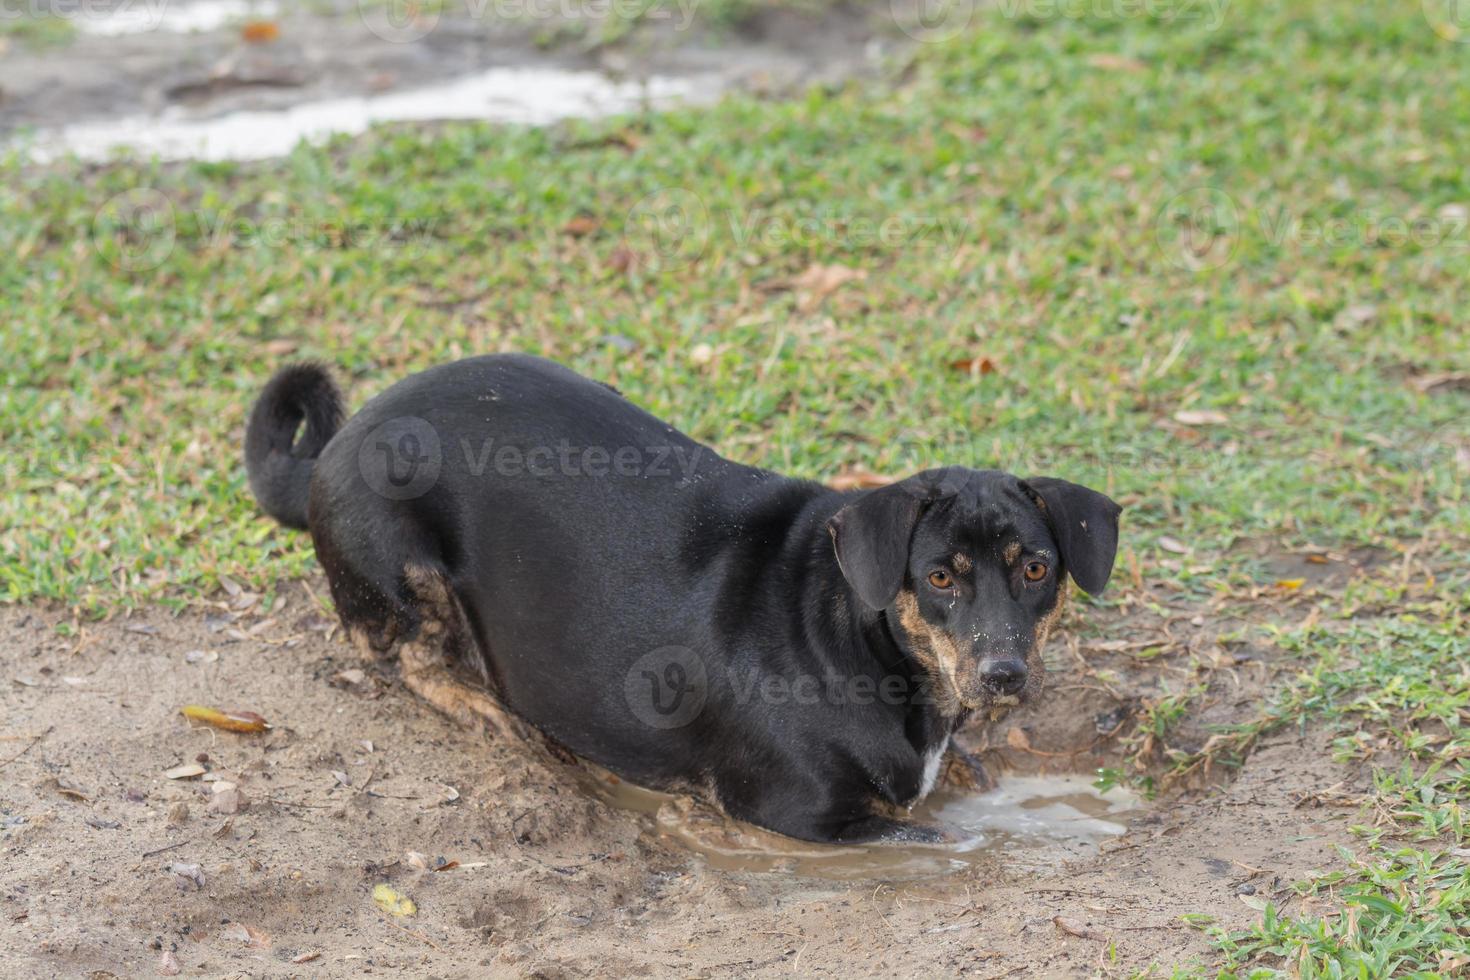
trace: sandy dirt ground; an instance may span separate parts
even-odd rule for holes
[[[719,870],[667,833],[655,816],[612,806],[587,790],[590,776],[578,766],[456,726],[405,690],[388,670],[365,666],[313,600],[322,582],[283,585],[271,610],[247,592],[175,613],[159,607],[103,623],[72,623],[60,609],[12,608],[0,611],[0,968],[5,977],[91,976],[531,976],[937,975],[1062,977],[1108,975],[1208,954],[1206,940],[1178,919],[1183,911],[1207,913],[1229,928],[1245,926],[1267,896],[1301,910],[1288,885],[1312,869],[1330,866],[1356,810],[1322,803],[1366,786],[1366,774],[1333,764],[1324,734],[1292,732],[1264,741],[1235,778],[1173,792],[1134,813],[1127,835],[1104,842],[1101,854],[1043,864],[1013,860],[1003,847],[949,875],[832,880],[793,873]],[[1247,711],[1268,685],[1270,651],[1217,641],[1223,628],[1166,590],[1143,588],[1117,611],[1073,610],[1049,653],[1049,692],[1040,704],[995,727],[965,733],[994,771],[1087,770],[1118,761],[1118,732],[1133,706],[1210,662],[1211,707],[1184,734]],[[263,734],[236,734],[190,724],[179,711],[190,702],[260,711],[274,726]],[[417,914],[394,917],[374,902],[379,884],[413,900]],[[1141,644],[1165,645],[1164,655],[1142,662],[1129,654]],[[710,816],[711,834],[739,832]],[[201,774],[170,779],[177,766]]]

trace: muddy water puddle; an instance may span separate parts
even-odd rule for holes
[[[613,805],[651,815],[659,833],[700,854],[711,867],[729,871],[788,873],[828,878],[921,878],[952,873],[974,865],[991,865],[1002,859],[1010,869],[1049,869],[1066,860],[1095,854],[1102,841],[1125,834],[1127,817],[1141,807],[1138,798],[1117,787],[1102,795],[1087,775],[1003,775],[996,789],[982,795],[940,790],[913,810],[915,820],[947,827],[956,839],[942,844],[823,845],[792,840],[727,818],[688,798],[648,790],[604,774],[594,791]]]
[[[356,135],[376,123],[470,119],[541,125],[568,118],[588,118],[712,99],[718,93],[712,79],[657,77],[619,83],[597,72],[539,68],[497,68],[437,85],[386,94],[325,99],[272,110],[240,111],[201,117],[179,107],[159,115],[82,122],[35,133],[28,143],[31,157],[41,162],[71,153],[85,160],[105,160],[122,152],[163,159],[248,160],[285,155],[300,141],[319,141],[336,134]]]

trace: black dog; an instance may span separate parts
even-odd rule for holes
[[[952,735],[974,711],[998,714],[1037,695],[1044,675],[1040,649],[1063,604],[1066,574],[1090,594],[1103,590],[1114,564],[1120,507],[1101,493],[1065,481],[955,468],[927,471],[882,489],[846,493],[725,460],[603,386],[538,357],[503,355],[472,358],[428,370],[392,386],[343,425],[341,397],[325,370],[311,364],[284,369],[267,385],[249,420],[245,451],[251,486],[264,509],[288,526],[309,527],[344,627],[379,652],[426,638],[478,672],[497,700],[554,742],[639,784],[707,793],[734,816],[793,837],[816,841],[934,838],[938,832],[900,819],[932,787]],[[440,703],[454,699],[448,687],[416,687]]]

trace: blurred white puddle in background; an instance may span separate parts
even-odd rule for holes
[[[76,13],[65,15],[80,34],[112,37],[147,33],[158,31],[168,33],[188,33],[212,31],[234,23],[251,19],[275,17],[279,12],[278,4],[269,0],[195,0],[189,3],[179,3],[168,0],[122,0],[122,2],[97,2],[80,4]]]
[[[1126,816],[1140,807],[1137,797],[1117,787],[1101,795],[1086,775],[1071,774],[1040,776],[1002,776],[996,789],[983,795],[939,791],[914,811],[916,820],[945,825],[962,836],[957,842],[929,845],[897,844],[838,846],[803,843],[730,820],[680,798],[639,788],[605,775],[598,785],[600,794],[616,805],[654,814],[660,831],[703,856],[711,866],[722,870],[793,873],[832,878],[895,877],[913,878],[947,874],[975,864],[1003,865],[1009,869],[1039,869],[1055,867],[1065,860],[1096,854],[1101,841],[1126,833]]]
[[[300,140],[319,141],[336,134],[358,134],[377,123],[400,121],[482,120],[505,123],[546,124],[568,118],[588,118],[668,105],[714,96],[718,88],[712,81],[657,76],[641,81],[618,82],[596,72],[522,68],[498,68],[428,87],[376,95],[326,99],[274,110],[231,112],[203,118],[178,107],[159,115],[84,122],[35,132],[21,141],[32,159],[44,163],[72,153],[85,160],[104,161],[123,153],[164,159],[249,160],[286,155]]]

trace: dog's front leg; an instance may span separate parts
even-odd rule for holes
[[[457,678],[444,661],[442,654],[423,641],[410,641],[399,645],[400,674],[404,685],[445,715],[467,727],[478,728],[497,735],[524,738],[526,734],[525,726],[488,694],[474,688]]]
[[[929,825],[910,822],[884,816],[875,815],[851,822],[839,829],[832,839],[833,843],[913,843],[936,844],[951,839],[942,829]]]
[[[987,792],[995,788],[996,781],[979,758],[951,741],[946,758],[943,780],[945,785],[980,793]]]

